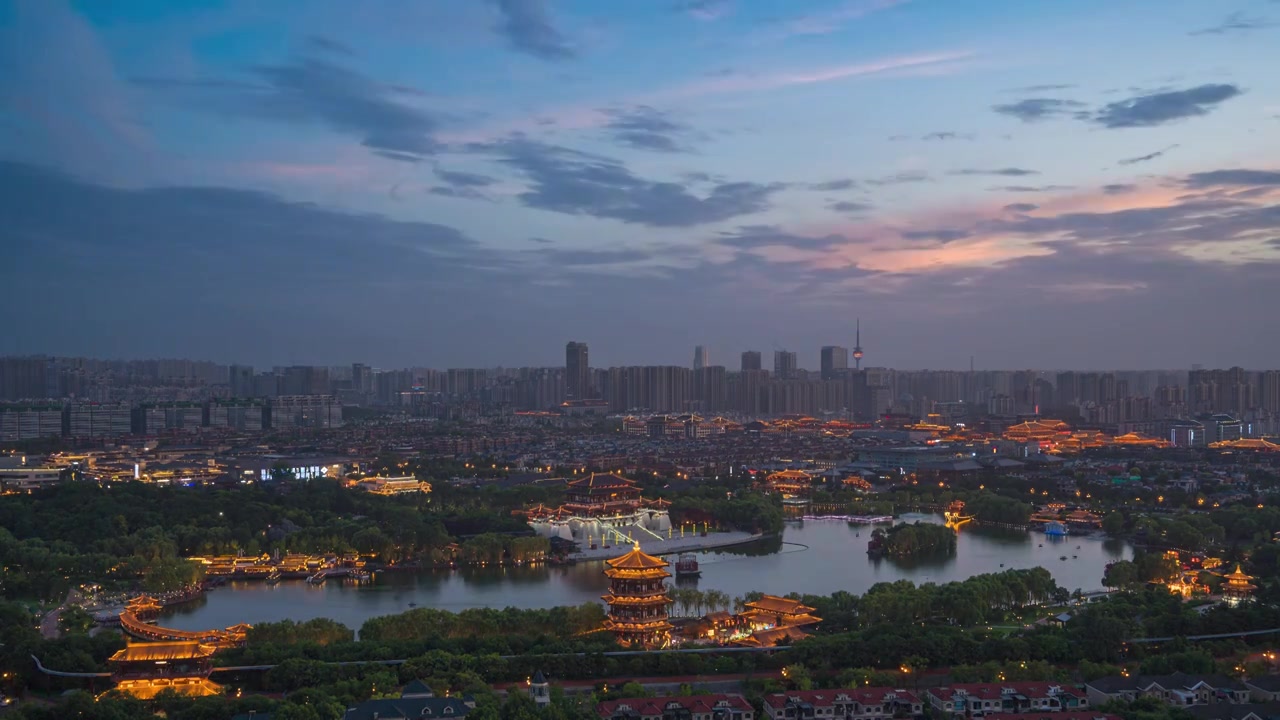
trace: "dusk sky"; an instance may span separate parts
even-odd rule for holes
[[[40,353],[118,358],[177,357],[270,365],[365,362],[381,367],[562,365],[567,340],[588,342],[593,366],[691,363],[694,345],[708,345],[712,362],[736,370],[741,350],[794,349],[803,367],[816,368],[821,344],[853,345],[855,319],[861,318],[865,365],[910,368],[1003,368],[1280,367],[1280,2],[1262,0],[275,0],[0,0],[0,235],[4,246],[1,354]]]

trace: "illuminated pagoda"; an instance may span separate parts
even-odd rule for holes
[[[525,512],[531,527],[541,535],[579,542],[589,541],[598,538],[603,541],[619,535],[630,538],[627,528],[638,527],[650,534],[662,534],[671,528],[666,502],[659,500],[645,500],[635,482],[615,473],[593,473],[586,477],[568,482],[565,489],[566,500],[558,509],[538,506]]]
[[[1222,588],[1222,593],[1224,601],[1227,605],[1236,606],[1252,599],[1252,593],[1257,587],[1251,583],[1253,578],[1243,573],[1239,564],[1234,572],[1225,576],[1225,583]]]
[[[1280,444],[1275,443],[1262,438],[1241,438],[1241,439],[1222,441],[1208,444],[1211,449],[1226,450],[1245,450],[1265,452],[1280,452]]]
[[[138,699],[149,700],[166,690],[188,697],[200,697],[220,694],[224,688],[208,679],[212,669],[211,659],[216,648],[194,641],[177,641],[173,642],[131,643],[108,659],[113,667],[112,678],[116,683],[115,689]]]
[[[644,553],[637,542],[632,551],[620,557],[606,561],[608,566],[604,572],[610,580],[610,590],[602,598],[608,606],[608,618],[604,628],[613,632],[619,644],[649,649],[669,646],[672,625],[668,620],[669,610],[672,600],[668,597],[665,579],[672,576],[667,570],[668,563],[663,559]]]

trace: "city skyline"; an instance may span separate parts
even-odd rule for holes
[[[744,350],[797,352],[801,368],[818,370],[820,347],[864,348],[863,367],[947,370],[1039,368],[1275,367],[1280,356],[1272,309],[1280,302],[1280,89],[1280,5],[1264,0],[1038,4],[993,0],[975,8],[929,0],[819,0],[785,8],[760,0],[709,0],[626,4],[541,0],[388,4],[375,13],[334,0],[252,6],[232,0],[108,4],[66,0],[0,0],[0,212],[11,254],[0,275],[15,301],[3,304],[0,355],[206,358],[223,363],[459,367],[558,367],[569,337],[591,346],[592,367],[689,364],[693,347],[731,370]]]

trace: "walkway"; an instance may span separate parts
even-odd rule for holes
[[[682,537],[677,533],[671,538],[644,537],[638,533],[634,533],[643,551],[652,555],[665,555],[686,552],[697,552],[746,544],[761,539],[762,535],[736,531],[727,532],[710,532],[705,537],[691,532]],[[589,548],[570,555],[571,559],[580,561],[605,560],[620,557],[632,550],[633,544],[620,541],[608,547]]]
[[[62,612],[70,605],[78,602],[81,598],[79,592],[74,589],[70,589],[63,603],[56,608],[45,614],[41,621],[40,628],[40,632],[43,638],[51,640],[56,639],[60,636],[60,622]]]

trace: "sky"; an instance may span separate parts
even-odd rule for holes
[[[695,344],[708,347],[711,362],[736,369],[740,351],[789,349],[815,369],[821,345],[851,346],[860,320],[866,365],[911,368],[1079,368],[1280,367],[1280,3],[1273,0],[792,0],[275,0],[0,0],[0,208],[1,354],[42,353],[117,358],[182,357],[264,365],[365,362],[380,367],[477,367],[563,364],[566,341],[588,342],[593,366],[691,363]]]

